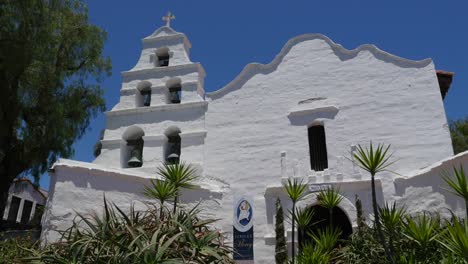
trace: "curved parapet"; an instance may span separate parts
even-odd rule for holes
[[[302,42],[319,39],[324,41],[329,45],[333,52],[340,60],[345,61],[355,58],[361,51],[368,51],[373,54],[374,57],[385,62],[391,63],[403,68],[422,68],[430,64],[433,60],[429,59],[419,60],[418,61],[402,58],[383,51],[374,45],[369,44],[365,44],[351,50],[349,50],[334,42],[323,34],[303,34],[289,40],[284,46],[278,55],[269,64],[252,63],[248,64],[237,77],[221,89],[207,94],[208,97],[214,100],[223,96],[231,91],[239,88],[251,78],[257,74],[267,74],[275,70],[292,48],[296,45]]]

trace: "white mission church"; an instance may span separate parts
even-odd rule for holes
[[[230,235],[233,231],[234,205],[240,197],[252,197],[255,263],[273,263],[275,238],[274,226],[275,202],[278,196],[286,209],[292,207],[281,185],[290,177],[302,177],[313,191],[323,185],[339,185],[344,197],[340,210],[343,223],[356,227],[356,210],[354,204],[356,195],[361,199],[367,220],[371,217],[370,176],[352,164],[350,157],[357,144],[368,145],[369,141],[390,144],[397,162],[390,168],[396,173],[382,173],[377,181],[378,200],[406,204],[409,212],[436,211],[449,216],[449,209],[460,214],[465,213],[462,201],[446,191],[440,176],[443,171],[463,163],[468,170],[468,152],[454,156],[443,101],[453,74],[436,70],[432,60],[412,61],[389,54],[372,45],[363,45],[350,51],[321,34],[306,34],[290,39],[270,64],[248,64],[237,77],[224,87],[210,93],[204,91],[205,72],[201,64],[190,60],[191,43],[186,36],[165,25],[142,40],[141,57],[133,68],[123,73],[119,104],[106,113],[106,129],[102,141],[102,153],[91,163],[61,159],[52,167],[50,191],[43,223],[42,241],[54,242],[60,237],[56,231],[68,228],[77,212],[101,211],[104,196],[124,208],[147,200],[142,193],[143,187],[156,177],[156,168],[168,160],[181,160],[196,166],[200,176],[197,189],[183,191],[182,200],[187,205],[201,201],[207,215],[221,220],[216,224]],[[310,196],[299,206],[315,206],[314,196]]]

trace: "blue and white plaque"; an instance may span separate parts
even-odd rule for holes
[[[253,217],[254,215],[253,200],[244,196],[239,199],[237,199],[234,205],[233,230],[233,244],[235,253],[234,254],[234,259],[239,263],[253,263],[254,256],[253,253]]]

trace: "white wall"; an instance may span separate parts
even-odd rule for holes
[[[388,54],[370,45],[365,45],[353,50],[347,50],[321,35],[308,34],[291,39],[269,65],[251,64],[234,80],[223,88],[207,95],[207,101],[203,100],[203,72],[200,67],[183,65],[154,70],[145,61],[150,54],[145,49],[137,66],[131,71],[123,74],[122,97],[118,106],[108,113],[102,153],[93,164],[83,163],[72,165],[69,161],[57,165],[51,188],[53,195],[48,204],[48,214],[44,238],[52,242],[51,229],[65,227],[72,217],[72,209],[88,210],[100,208],[103,192],[110,199],[122,205],[141,199],[140,189],[145,180],[154,176],[155,167],[161,162],[166,129],[176,125],[182,132],[182,159],[198,165],[207,184],[198,194],[210,200],[220,201],[220,206],[208,211],[223,219],[216,224],[227,232],[232,232],[232,213],[235,196],[246,195],[254,198],[255,253],[256,263],[272,263],[274,248],[271,242],[273,234],[273,206],[277,196],[282,197],[287,210],[289,205],[280,185],[288,176],[300,176],[311,184],[330,182],[341,187],[345,198],[342,207],[355,225],[354,196],[359,194],[369,220],[370,206],[369,175],[354,168],[349,160],[352,145],[373,142],[391,144],[397,162],[390,168],[406,179],[394,180],[396,174],[384,173],[379,176],[378,185],[379,201],[411,202],[413,211],[425,209],[417,206],[419,200],[429,199],[432,203],[457,210],[459,204],[439,193],[437,175],[432,173],[434,180],[428,181],[418,171],[448,157],[453,154],[446,118],[432,60],[410,61]],[[198,100],[175,106],[163,104],[137,109],[132,106],[132,93],[140,81],[149,80],[156,91],[171,77],[180,77],[184,83],[196,83]],[[136,169],[120,169],[120,147],[123,132],[132,124],[142,128],[145,134],[144,166]],[[307,127],[315,122],[323,122],[326,133],[329,170],[323,173],[310,172]],[[286,151],[285,172],[282,176],[280,154]],[[217,196],[205,195],[207,190],[216,190]],[[197,199],[197,193],[192,193],[191,200]],[[163,31],[154,34],[172,35]],[[303,206],[314,203],[309,199]],[[416,189],[419,196],[410,194]]]
[[[354,175],[349,153],[353,144],[383,143],[391,144],[394,156],[398,161],[391,169],[405,176],[407,172],[422,168],[453,154],[445,114],[434,67],[430,60],[416,62],[403,59],[385,53],[372,46],[364,46],[352,51],[345,50],[322,35],[304,35],[291,40],[270,65],[249,65],[235,80],[216,92],[208,93],[209,108],[206,114],[205,175],[226,181],[230,188],[223,201],[224,210],[221,218],[226,219],[223,227],[228,231],[231,224],[232,196],[243,194],[254,197],[256,214],[255,225],[256,257],[270,259],[258,263],[269,263],[275,247],[265,247],[264,237],[271,233],[273,227],[269,221],[265,209],[265,190],[279,182],[281,177],[280,152],[286,151],[288,159],[288,175],[292,175],[293,166],[298,176],[311,175],[309,159],[307,129],[314,121],[322,121],[325,127],[330,174],[330,179],[336,180],[334,175],[338,172],[343,173],[343,188],[347,192],[346,182],[358,180],[366,175],[361,172],[358,178]],[[393,199],[394,187],[392,181],[394,174],[382,174],[383,194],[388,201]],[[313,98],[326,98],[302,103],[298,102]],[[354,202],[354,194],[349,194],[350,201]],[[319,175],[315,181],[324,181]],[[342,166],[337,166],[338,161],[342,162]]]

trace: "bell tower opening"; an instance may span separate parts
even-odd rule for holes
[[[165,134],[167,138],[167,142],[165,146],[165,154],[164,159],[166,163],[174,164],[178,164],[180,162],[181,148],[181,144],[180,129],[179,129],[175,127],[170,127],[172,128],[167,129],[165,133]]]
[[[170,104],[178,104],[181,102],[182,90],[181,79],[179,78],[173,78],[168,81],[167,80],[166,86],[168,90],[168,94],[167,103]]]
[[[156,54],[157,59],[156,62],[156,66],[159,67],[165,67],[169,66],[169,58],[170,60],[169,48],[165,47],[157,49]]]
[[[122,137],[123,141],[121,145],[121,166],[124,168],[131,168],[142,167],[143,163],[143,150],[144,140],[143,142],[144,131],[140,128],[136,126],[132,126],[127,129],[124,133]]]
[[[151,94],[152,96],[151,83],[148,81],[141,81],[137,86],[137,90],[135,98],[135,101],[136,107],[150,106],[151,104]]]

